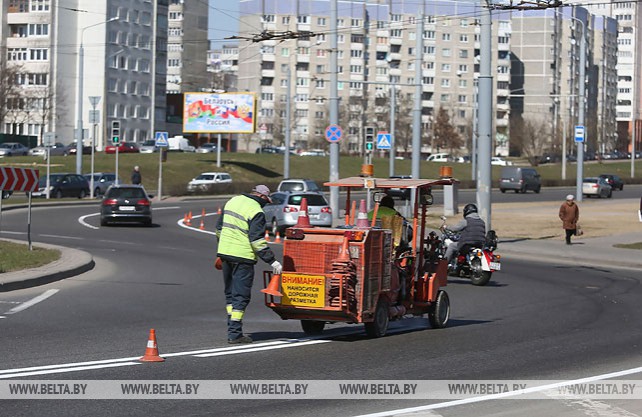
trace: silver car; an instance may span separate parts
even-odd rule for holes
[[[94,192],[94,196],[97,197],[104,195],[107,190],[111,185],[115,183],[116,179],[115,173],[94,173],[93,176],[94,184],[93,182]],[[84,176],[87,180],[91,187],[91,174],[84,174]]]
[[[29,153],[29,148],[20,143],[7,142],[0,144],[0,157],[7,156],[15,156],[20,155],[25,156]]]
[[[263,209],[268,227],[274,235],[278,232],[283,233],[286,228],[297,224],[300,212],[302,199],[306,198],[308,206],[308,215],[311,226],[319,226],[332,227],[332,211],[326,199],[323,194],[316,192],[276,192],[271,195],[272,203],[265,205]]]
[[[606,179],[598,177],[583,178],[582,189],[582,193],[585,197],[596,196],[599,198],[604,198],[602,197],[611,198],[612,196],[612,188]]]
[[[71,147],[58,142],[49,147],[51,156],[65,156],[69,155]],[[39,146],[29,150],[29,155],[34,156],[46,156],[47,152],[47,147],[43,146]]]

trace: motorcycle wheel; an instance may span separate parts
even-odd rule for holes
[[[481,260],[477,259],[473,259],[471,262],[471,273],[470,278],[473,285],[480,286],[485,286],[490,281],[492,273],[490,271],[486,271],[482,270]]]
[[[449,296],[445,291],[441,290],[437,293],[437,297],[430,310],[428,314],[429,320],[431,327],[437,329],[446,327],[448,320],[449,320],[450,310]]]

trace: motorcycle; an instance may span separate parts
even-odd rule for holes
[[[479,247],[468,247],[464,252],[460,251],[452,261],[448,264],[448,271],[449,275],[471,279],[472,285],[481,286],[487,285],[490,280],[493,272],[501,270],[501,266],[500,255],[494,253],[497,247],[497,235],[493,229],[487,232],[484,244]],[[451,244],[459,240],[460,234],[447,229],[446,224],[446,218],[442,216],[442,224],[439,230],[442,232],[441,243],[439,250],[442,257],[445,256],[446,248]]]

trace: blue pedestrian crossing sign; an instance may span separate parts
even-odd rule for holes
[[[377,137],[377,149],[382,150],[387,150],[391,149],[391,144],[392,140],[391,138],[391,134],[387,132],[378,132]]]
[[[155,134],[155,138],[156,146],[159,147],[167,147],[169,146],[168,141],[168,132],[156,132]]]

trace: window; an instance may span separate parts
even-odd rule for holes
[[[261,93],[261,100],[264,101],[274,101],[274,94],[272,93]]]
[[[168,15],[168,19],[171,20],[181,20],[183,19],[183,15],[182,12],[174,11],[170,11]],[[136,14],[138,15],[137,11]]]
[[[310,16],[306,15],[300,15],[298,16],[297,17],[297,23],[302,24],[310,24]]]
[[[286,57],[290,56],[289,55],[289,48],[287,48],[283,47],[282,49],[281,47],[281,56]]]
[[[441,71],[444,72],[450,72],[451,70],[451,65],[449,64],[442,64],[441,67]]]
[[[451,83],[450,84],[450,79],[446,78],[442,78],[441,81],[441,87],[448,88],[450,87]]]
[[[357,74],[363,73],[362,72],[362,66],[360,65],[351,65],[350,68],[350,73]]]
[[[282,24],[285,25],[289,25],[290,21],[290,16],[283,16],[282,19]]]
[[[436,36],[436,35],[435,31],[430,30],[428,31],[424,31],[423,38],[427,40],[435,40]]]
[[[402,36],[402,29],[393,29],[391,30],[390,31],[390,36],[394,38],[401,38]]]
[[[351,19],[351,26],[353,27],[357,27],[361,26],[361,20],[359,19],[353,19],[355,18]]]
[[[325,80],[324,80],[319,79],[315,80],[315,87],[320,89],[325,88]]]
[[[27,48],[8,48],[7,56],[7,60],[10,61],[26,61],[27,59]]]
[[[180,28],[169,28],[168,31],[168,36],[173,37],[178,37],[183,36],[183,30]]]
[[[326,26],[326,18],[318,18],[317,21],[317,25],[322,26]]]
[[[435,55],[435,50],[436,50],[435,46],[424,46],[424,53],[430,55]]]
[[[274,23],[275,21],[275,15],[271,15],[271,14],[269,15],[263,15],[262,18],[262,22],[265,23]]]
[[[28,35],[31,36],[48,36],[49,32],[49,25],[47,24],[29,24],[28,29]]]
[[[462,64],[458,65],[458,71],[461,73],[467,73],[468,71],[468,65],[466,64]]]
[[[350,56],[353,58],[362,58],[363,56],[363,51],[361,50],[351,50],[350,52]]]
[[[453,54],[451,54],[451,49],[449,48],[443,48],[442,51],[442,56],[445,57],[449,57]]]
[[[317,49],[317,51],[316,56],[322,58],[326,57],[327,51],[323,49]]]
[[[442,33],[442,41],[450,41],[451,39],[451,34],[449,33]]]
[[[467,34],[460,34],[459,41],[463,43],[465,43],[469,42],[469,38]]]
[[[30,57],[29,59],[33,61],[47,61],[48,59],[48,49],[42,48],[37,48],[35,49],[30,49]]]
[[[458,102],[461,103],[465,103],[467,102],[467,98],[466,95],[458,95]]]
[[[448,94],[441,94],[440,97],[440,101],[443,102],[449,102],[450,100],[450,95]]]
[[[310,79],[308,78],[297,78],[296,83],[297,86],[304,87],[308,87],[310,83]]]
[[[142,59],[139,61],[139,65],[138,70],[142,72],[149,73],[150,67],[150,61],[146,59]]]
[[[402,15],[400,14],[393,14],[390,16],[390,20],[394,22],[401,22],[402,20]]]
[[[508,36],[499,36],[498,39],[498,43],[501,44],[508,44],[510,39]]]
[[[50,9],[50,0],[31,0],[30,4],[31,6],[31,12],[38,12],[49,11]]]
[[[297,53],[300,55],[310,55],[310,48],[308,47],[300,47],[298,48],[297,49]]]

